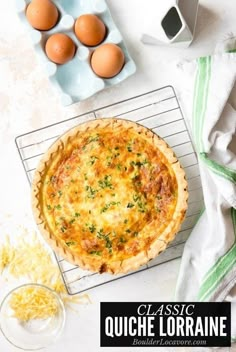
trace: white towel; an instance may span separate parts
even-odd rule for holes
[[[218,46],[217,53],[208,57],[203,57],[191,62],[186,62],[179,65],[181,74],[180,78],[183,83],[183,88],[180,99],[199,160],[201,177],[204,197],[205,209],[186,243],[180,269],[176,292],[176,301],[222,301],[228,298],[236,303],[236,292],[232,290],[236,284],[236,133],[236,52],[232,49],[236,48],[236,43],[235,39],[229,39],[222,45]],[[232,338],[236,339],[236,319],[232,319]],[[225,50],[219,54],[219,48]],[[232,314],[236,307],[232,305]]]

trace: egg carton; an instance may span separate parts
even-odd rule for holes
[[[111,16],[108,6],[104,0],[55,0],[54,3],[58,8],[60,15],[57,25],[50,30],[46,31],[40,31],[32,28],[27,19],[25,13],[26,8],[31,0],[15,0],[17,12],[20,19],[30,34],[35,50],[41,63],[45,69],[49,79],[60,95],[62,104],[66,106],[83,100],[106,88],[121,82],[136,72],[136,66],[128,52],[121,34],[114,22]],[[125,65],[119,74],[112,78],[107,79],[103,79],[97,76],[93,71],[90,65],[90,59],[92,54],[96,48],[105,43],[112,43],[117,45],[123,50],[125,57]],[[87,47],[81,44],[75,35],[74,30],[74,24],[76,19],[82,14],[93,14],[98,16],[104,23],[107,29],[107,34],[105,39],[100,45],[92,47]],[[57,65],[49,60],[44,50],[47,39],[54,33],[64,33],[70,36],[76,45],[77,49],[74,58],[64,65]]]

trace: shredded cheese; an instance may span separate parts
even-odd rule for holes
[[[13,316],[21,321],[26,322],[32,319],[46,319],[52,316],[54,316],[58,313],[58,309],[57,302],[55,298],[51,292],[42,287],[33,287],[27,286],[23,287],[16,292],[12,294],[9,304],[14,313],[13,312]]]
[[[37,237],[35,233],[31,239],[32,243],[28,243],[27,239],[19,238],[15,246],[15,254],[8,266],[8,270],[11,275],[16,278],[27,276],[31,282],[40,283],[50,287],[57,291],[59,293],[66,293],[65,288],[62,281],[58,267],[52,260],[51,254],[48,251],[42,244]]]
[[[21,279],[25,282],[42,284],[57,292],[60,296],[65,306],[69,307],[73,304],[81,304],[90,302],[88,295],[73,296],[69,296],[66,291],[58,266],[53,260],[50,251],[45,247],[39,239],[36,233],[30,233],[24,228],[19,237],[12,243],[7,235],[5,242],[0,247],[0,271],[6,273],[6,278],[12,277],[15,279]],[[57,313],[55,298],[43,288],[34,290],[28,287],[21,287],[23,288],[12,297],[11,306],[16,317],[23,321],[36,318],[41,319],[51,316]]]
[[[0,248],[0,271],[3,272],[3,271],[13,260],[15,254],[15,250],[10,244],[9,235],[8,237],[7,235],[5,244],[1,247]]]

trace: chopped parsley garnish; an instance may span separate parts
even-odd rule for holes
[[[89,224],[87,223],[86,225],[91,233],[94,233],[96,230],[96,226],[93,224]]]
[[[136,203],[138,204],[139,210],[138,208],[139,212],[143,213],[146,212],[145,204],[141,202]]]
[[[64,167],[68,170],[72,169],[71,168],[71,166],[67,165]]]
[[[91,156],[90,158],[89,165],[93,166],[92,165],[96,162],[96,160],[100,159],[99,158],[95,156]]]
[[[121,202],[117,202],[111,201],[113,202],[110,202],[106,204],[105,205],[101,210],[100,214],[101,213],[104,213],[105,212],[112,206],[119,205],[120,203]]]
[[[134,237],[137,237],[139,233],[137,232],[135,232],[133,233]]]
[[[157,199],[160,200],[162,199],[162,196],[157,195]]]
[[[139,161],[131,161],[130,164],[131,166],[135,166],[140,167],[142,166],[142,163]]]
[[[134,181],[140,180],[139,179],[139,173],[138,175],[137,173],[133,175],[131,179]]]
[[[127,241],[124,237],[120,237],[119,240],[120,243],[126,243]]]
[[[109,208],[109,204],[107,204],[101,209],[100,213],[102,213],[106,212]]]
[[[131,161],[130,164],[131,166],[135,166],[139,167],[143,166],[147,164],[149,164],[149,163],[147,159],[143,160],[145,161]]]
[[[76,212],[74,216],[77,218],[80,216],[80,213]]]
[[[109,238],[109,237],[105,239],[106,241],[106,248],[108,249],[109,253],[112,253],[112,243],[110,239]]]
[[[124,224],[127,224],[128,223],[128,219],[125,219],[124,222]]]
[[[105,236],[107,236],[103,233],[103,229],[101,229],[97,232],[97,236],[100,240],[101,239]]]
[[[61,205],[59,204],[54,207],[54,208],[58,210],[61,210]]]
[[[126,233],[131,233],[131,231],[132,230],[128,229],[127,228]]]
[[[113,149],[118,150],[119,150],[119,147],[117,146]]]
[[[97,236],[99,239],[103,239],[105,241],[105,245],[109,252],[110,253],[112,253],[112,242],[109,237],[110,233],[106,234],[104,234],[103,229],[99,229],[101,230],[97,232]]]
[[[89,229],[91,233],[94,233],[96,229],[95,225],[93,223],[90,227],[89,225]]]
[[[63,226],[59,229],[62,230],[60,231],[64,233],[67,229],[67,227]]]
[[[130,140],[127,144],[127,150],[128,152],[132,152],[133,150],[132,146],[133,146],[134,141],[132,140]]]
[[[111,166],[112,162],[112,157],[111,156],[107,156],[106,158],[107,162],[107,166]]]
[[[85,188],[85,189],[87,192],[87,197],[90,198],[94,199],[97,192],[98,192],[97,190],[92,188],[92,187],[87,185]]]
[[[104,189],[106,188],[113,189],[113,187],[111,181],[111,176],[109,175],[105,175],[105,176],[103,180],[99,180],[98,183],[101,188]]]
[[[128,203],[127,206],[127,208],[133,208],[134,206],[134,204],[132,203]]]
[[[133,200],[136,202],[140,200],[141,200],[141,196],[137,194],[134,194],[133,196]]]
[[[71,224],[73,224],[75,221],[75,219],[72,219],[68,222]]]
[[[102,251],[97,251],[93,250],[95,251],[90,251],[89,254],[94,255],[101,256],[102,255]]]
[[[58,192],[58,196],[61,197],[63,193],[61,193],[63,192],[59,190]]]
[[[137,153],[138,158],[139,157],[143,155],[141,153]]]
[[[99,135],[97,134],[94,136],[90,136],[88,140],[88,143],[95,142],[99,140]]]
[[[161,212],[160,208],[156,207],[156,210],[159,214]]]
[[[51,205],[47,205],[47,209],[49,210],[53,210],[52,209]]]
[[[69,247],[77,244],[77,242],[73,241],[67,241],[69,242],[65,242],[68,247],[69,245]]]
[[[142,165],[150,164],[150,162],[145,158],[143,162],[142,161]]]
[[[117,164],[116,166],[117,170],[121,171],[122,168],[121,164]]]

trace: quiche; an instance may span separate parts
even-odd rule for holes
[[[169,242],[173,240],[180,227],[186,213],[188,193],[185,173],[173,152],[164,140],[150,130],[136,123],[127,120],[111,118],[105,118],[86,122],[70,130],[57,140],[49,149],[40,162],[35,174],[32,186],[33,209],[36,221],[44,237],[57,253],[70,262],[88,270],[96,272],[122,273],[134,270],[143,265],[163,251]]]

